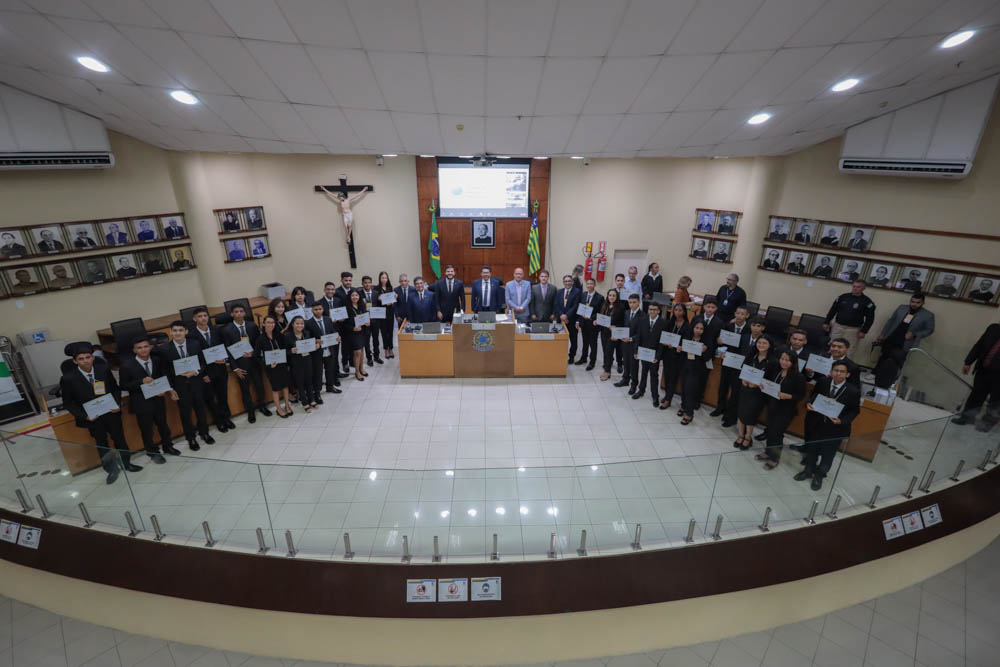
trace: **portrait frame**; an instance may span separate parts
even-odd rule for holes
[[[783,271],[791,275],[809,276],[809,271],[812,259],[813,253],[804,250],[794,249],[790,249],[787,253],[787,258]],[[798,263],[794,262],[797,257],[802,257],[802,261]]]
[[[937,269],[933,273],[928,282],[932,286],[924,292],[938,298],[949,299],[959,299],[964,292],[968,278],[967,273],[946,269]],[[950,277],[952,282],[948,283]]]
[[[713,241],[711,248],[711,257],[712,261],[723,263],[732,263],[732,255],[735,243],[735,241],[721,239],[717,239]],[[718,257],[720,251],[724,253],[725,257],[721,258]]]
[[[760,269],[777,272],[781,272],[783,267],[786,253],[786,249],[769,246],[764,246],[762,252],[759,264]],[[776,258],[772,255],[776,253]]]
[[[159,242],[163,240],[156,218],[152,216],[144,216],[131,218],[129,220],[133,235],[136,243],[150,243]],[[152,233],[152,238],[148,237],[150,232]]]
[[[76,271],[82,285],[98,285],[108,283],[115,280],[114,273],[111,269],[107,256],[102,255],[98,255],[76,260]],[[98,269],[103,269],[103,278],[96,276],[88,266],[89,263],[95,263]],[[89,277],[94,275],[93,280]]]
[[[869,264],[866,274],[866,281],[869,286],[884,289],[895,289],[896,272],[898,271],[898,265],[880,260],[876,261],[872,260]],[[884,276],[880,276],[879,271],[883,268],[887,270]]]
[[[219,234],[231,234],[246,231],[246,229],[243,218],[242,209],[238,208],[229,208],[225,209],[217,209],[215,212],[219,226]]]
[[[130,280],[140,277],[144,274],[134,252],[127,252],[109,255],[110,270],[114,276],[114,280]],[[122,265],[123,259],[128,260],[128,264]]]
[[[42,277],[43,272],[38,264],[25,264],[5,269],[3,272],[9,293],[11,297],[19,297],[28,296],[49,291],[46,286]],[[18,287],[18,281],[17,274],[23,271],[27,271],[30,278],[30,287],[22,289]]]
[[[176,213],[157,217],[160,225],[162,240],[171,241],[189,238],[189,233],[183,213]],[[176,227],[169,226],[173,222],[177,223]],[[175,231],[178,227],[181,231],[180,235]]]
[[[57,223],[52,224],[36,225],[29,228],[32,242],[35,249],[35,254],[42,256],[52,255],[67,252],[70,246],[65,236],[62,225]],[[52,232],[51,242],[62,246],[51,250],[46,250],[42,244],[48,240],[42,235],[46,232]]]
[[[246,238],[237,238],[235,239],[227,239],[222,241],[222,246],[224,254],[224,261],[227,263],[237,263],[250,260]],[[242,256],[238,255],[241,251]]]
[[[97,233],[97,226],[92,222],[80,222],[78,223],[64,223],[64,234],[70,242],[69,248],[76,252],[82,252],[89,251],[104,247],[101,237]],[[84,239],[91,241],[92,245],[85,244]],[[80,232],[85,232],[85,236],[81,237]]]
[[[849,284],[859,279],[866,280],[867,270],[867,262],[861,259],[854,257],[847,257],[841,256],[835,277],[836,281]]]
[[[809,219],[797,219],[793,224],[790,242],[802,245],[814,245],[818,241],[817,232],[821,225],[818,221]],[[805,227],[809,227],[806,231],[802,231]]]
[[[871,251],[875,231],[875,227],[871,226],[857,225],[851,225],[848,229],[845,241],[843,247],[851,252],[862,253],[866,253]],[[859,238],[862,242],[859,248],[856,242]],[[860,238],[857,232],[861,233]]]
[[[722,235],[734,237],[738,235],[738,228],[742,217],[742,213],[737,211],[718,211],[716,220],[715,233]],[[731,231],[723,231],[730,228],[731,226]]]
[[[839,256],[827,253],[816,252],[813,257],[811,266],[808,271],[808,277],[826,280],[835,280]],[[823,259],[829,259],[828,263],[824,265]]]
[[[844,236],[844,232],[846,225],[840,223],[820,222],[821,226],[821,230],[818,237],[814,244],[824,248],[840,248],[843,242]],[[836,243],[824,242],[824,240],[829,239],[834,232],[836,235]]]
[[[714,233],[716,228],[717,214],[716,210],[703,209],[696,209],[696,218],[693,231],[701,233]]]
[[[901,291],[912,293],[918,291],[925,292],[930,278],[932,270],[928,267],[917,265],[903,265],[898,272],[894,289]],[[911,272],[917,272],[920,284],[915,286],[912,284],[912,280],[910,276]]]
[[[992,305],[998,303],[998,295],[1000,295],[1000,277],[991,275],[970,274],[970,278],[966,287],[966,291],[963,295],[963,298],[973,303]],[[983,291],[981,288],[987,280],[990,284],[988,288],[990,291],[988,297],[982,297]]]
[[[689,256],[696,259],[700,259],[709,260],[711,256],[710,251],[712,239],[708,237],[693,236],[691,248]],[[704,253],[700,257],[698,253]]]
[[[0,271],[0,300],[4,300],[10,298],[10,293],[7,287],[5,278],[2,271]]]
[[[143,275],[159,275],[168,272],[168,264],[166,257],[162,248],[156,248],[137,251],[137,259],[142,270]]]
[[[167,255],[168,267],[170,271],[184,271],[196,268],[191,245],[182,245],[180,246],[171,246],[164,249]],[[176,257],[178,252],[183,253],[183,258]],[[183,265],[178,266],[179,262]],[[182,264],[186,261],[186,265]]]
[[[778,216],[771,216],[769,220],[768,232],[765,241],[779,243],[785,243],[789,242],[792,236],[792,222],[790,219]]]
[[[99,233],[103,246],[109,248],[114,248],[133,244],[134,242],[131,232],[131,227],[125,219],[116,219],[103,220],[98,222]],[[124,234],[125,240],[120,240]]]
[[[0,260],[11,260],[27,258],[34,255],[34,251],[24,228],[11,227],[0,229]],[[1,249],[5,246],[10,246],[5,250]]]
[[[267,230],[266,219],[264,215],[264,210],[262,206],[250,206],[242,209],[243,219],[245,230],[258,232]],[[259,218],[252,218],[251,213],[254,213]],[[257,224],[256,220],[259,220],[259,226],[253,226]]]
[[[470,220],[470,248],[496,248],[496,220],[493,218],[476,218]],[[487,232],[485,236],[477,236],[482,230],[482,225],[485,225]]]
[[[247,244],[250,259],[263,259],[271,256],[269,240],[267,235],[260,235],[246,237]],[[258,254],[258,244],[262,242],[264,251],[262,254]]]
[[[43,263],[39,265],[42,277],[45,282],[47,290],[51,292],[62,291],[75,288],[80,287],[82,283],[78,272],[72,260],[56,261]],[[60,267],[68,272],[67,277],[59,276],[55,270]]]

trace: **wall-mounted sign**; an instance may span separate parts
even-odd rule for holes
[[[4,520],[0,520],[0,541],[11,543],[16,543],[18,532],[20,527],[20,523]]]
[[[924,526],[929,527],[941,523],[943,520],[938,504],[934,504],[922,509],[921,512]]]
[[[37,549],[39,545],[42,529],[22,525],[18,534],[17,543],[20,546]]]
[[[473,577],[471,581],[471,597],[472,601],[501,600],[501,577]]]
[[[437,585],[438,597],[438,602],[460,602],[468,601],[468,579],[464,578],[448,578],[446,579],[438,579]]]
[[[406,579],[406,602],[435,602],[437,598],[436,593],[436,579]]]
[[[887,519],[882,522],[886,540],[891,540],[899,537],[905,534],[901,517],[896,517]]]
[[[903,525],[905,533],[908,534],[924,529],[924,525],[921,519],[921,513],[918,511],[914,511],[902,516]]]

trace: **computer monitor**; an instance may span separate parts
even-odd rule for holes
[[[496,313],[494,312],[485,311],[477,314],[477,321],[480,323],[496,323]]]
[[[530,333],[549,333],[551,330],[551,323],[545,322],[535,322],[530,324]]]
[[[661,306],[661,307],[668,306],[672,305],[672,299],[669,294],[661,293],[653,293],[651,301]]]
[[[427,334],[437,334],[441,333],[441,323],[437,322],[428,322],[422,324],[422,333]]]

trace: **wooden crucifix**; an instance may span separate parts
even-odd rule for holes
[[[353,234],[354,220],[352,207],[368,192],[374,192],[374,187],[370,185],[347,185],[347,174],[339,174],[339,185],[314,185],[314,192],[322,192],[332,199],[338,206],[341,213],[346,232],[346,238],[351,268],[357,268]],[[350,192],[358,193],[351,197]]]

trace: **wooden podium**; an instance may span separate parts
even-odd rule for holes
[[[515,325],[511,323],[495,323],[465,324],[455,322],[452,329],[453,337],[454,377],[514,377],[514,343]]]

